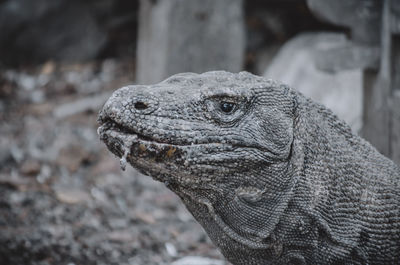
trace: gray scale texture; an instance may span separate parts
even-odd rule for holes
[[[353,133],[347,124],[337,118],[330,110],[314,102],[286,85],[244,72],[236,74],[222,71],[215,71],[201,74],[187,73],[175,75],[158,84],[146,86],[127,86],[116,91],[106,103],[99,116],[99,135],[111,152],[121,158],[121,163],[129,162],[135,168],[161,182],[177,194],[228,260],[236,265],[281,264],[399,264],[400,256],[400,170],[393,162],[382,155],[366,141]]]

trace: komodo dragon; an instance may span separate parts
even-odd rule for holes
[[[123,87],[115,92],[106,103],[99,116],[99,136],[111,151],[120,158],[122,167],[128,162],[143,173],[163,183],[180,197],[188,209],[202,226],[227,259],[235,265],[286,264],[400,264],[400,170],[393,162],[382,155],[366,141],[353,133],[349,127],[329,110],[307,98],[288,86],[244,72],[236,74],[220,71],[214,71],[201,74],[185,73],[175,75],[158,84],[146,86],[140,85]]]

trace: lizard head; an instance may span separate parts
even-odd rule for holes
[[[255,237],[250,243],[266,238],[278,221],[277,217],[284,209],[288,199],[282,199],[291,189],[293,181],[290,172],[291,147],[293,140],[293,129],[295,104],[289,88],[269,80],[244,72],[236,74],[220,71],[201,74],[187,73],[175,75],[158,84],[146,86],[138,85],[123,87],[116,91],[106,103],[99,116],[99,136],[114,154],[121,157],[122,165],[128,162],[143,173],[165,183],[185,200],[196,200],[203,203],[220,221],[221,226],[227,226],[233,237],[243,238]],[[255,207],[250,216],[254,216],[258,210],[272,219],[268,221],[260,220],[267,225],[264,229],[256,228],[260,225],[256,219],[249,223],[246,219],[249,204]],[[224,207],[236,216],[230,217]],[[236,218],[238,222],[232,222],[232,218]]]
[[[192,186],[198,184],[215,183],[215,178],[220,179],[221,175],[252,171],[257,164],[262,164],[286,161],[290,154],[293,123],[290,100],[283,102],[284,91],[276,83],[244,72],[237,74],[219,71],[205,73],[201,75],[189,73],[175,75],[158,84],[147,86],[137,85],[124,87],[114,92],[101,111],[99,117],[99,133],[101,138],[115,155],[125,159],[136,168],[160,181],[167,181]]]

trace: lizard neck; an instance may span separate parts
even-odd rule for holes
[[[331,111],[320,105],[307,100],[305,104],[299,104],[298,113],[294,138],[295,150],[300,150],[304,155],[301,161],[297,162],[301,172],[301,176],[298,181],[294,198],[294,204],[302,208],[303,215],[311,222],[309,226],[314,226],[315,240],[320,247],[313,248],[318,250],[320,255],[324,255],[331,260],[344,260],[350,256],[355,260],[365,263],[367,259],[363,253],[366,243],[364,237],[372,232],[365,230],[367,226],[373,227],[376,221],[376,214],[369,210],[380,205],[390,205],[391,196],[384,197],[378,194],[383,190],[392,190],[392,194],[396,194],[396,184],[399,188],[399,172],[391,161],[378,153],[370,144],[353,133],[349,126],[336,117]],[[378,165],[376,162],[376,157],[380,157]],[[386,173],[382,177],[382,171],[391,171]]]

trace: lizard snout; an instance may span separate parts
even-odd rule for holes
[[[153,112],[158,109],[159,103],[157,98],[143,91],[142,86],[129,86],[118,89],[105,104],[99,115],[99,122],[110,119],[118,123],[126,123],[128,119],[137,119],[141,115],[149,114]]]
[[[153,96],[149,95],[141,94],[134,94],[136,95],[131,95],[128,100],[124,100],[125,104],[124,108],[127,109],[134,114],[149,114],[153,112],[158,109],[159,103],[157,98]]]

